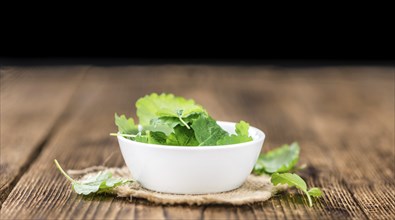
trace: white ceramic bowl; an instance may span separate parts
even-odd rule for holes
[[[201,194],[222,192],[232,190],[241,186],[251,172],[260,152],[266,135],[260,130],[251,126],[248,133],[253,139],[253,141],[239,144],[216,146],[186,147],[149,144],[137,142],[118,136],[119,145],[124,159],[135,180],[139,182],[142,186],[153,191],[178,194]],[[221,127],[230,133],[234,133],[235,127],[235,123],[227,122],[217,122]]]

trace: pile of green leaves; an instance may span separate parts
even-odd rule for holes
[[[287,144],[261,155],[258,160],[253,169],[253,173],[257,175],[266,174],[271,175],[271,181],[275,186],[279,184],[286,184],[291,187],[294,186],[299,189],[304,193],[305,193],[308,199],[309,206],[312,206],[312,201],[311,197],[318,197],[322,195],[322,191],[318,188],[310,188],[308,191],[306,182],[299,176],[292,172],[298,169],[296,165],[299,159],[300,148],[298,144],[295,142],[290,145]]]
[[[73,190],[78,194],[87,195],[94,193],[100,194],[105,193],[111,193],[116,187],[127,183],[133,181],[119,178],[113,178],[111,172],[100,172],[96,175],[80,181],[75,180],[70,177],[61,167],[56,159],[54,159],[55,164],[61,173],[71,182]]]
[[[115,122],[119,131],[117,134],[113,133],[110,135],[119,135],[138,142],[163,145],[180,146],[209,146],[235,144],[252,141],[252,137],[248,136],[249,124],[243,121],[236,124],[235,134],[230,134],[219,126],[214,119],[209,116],[207,112],[202,106],[198,105],[192,100],[187,100],[181,97],[177,97],[172,94],[160,94],[153,93],[141,98],[136,102],[137,114],[140,126],[137,125],[132,118],[128,118],[124,115],[119,116],[115,112]]]

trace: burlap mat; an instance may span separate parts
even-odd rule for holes
[[[256,176],[251,174],[242,186],[234,190],[226,192],[220,193],[197,195],[185,195],[161,193],[152,191],[144,188],[138,183],[136,182],[131,183],[115,188],[112,193],[120,197],[139,198],[145,199],[151,202],[161,204],[187,204],[191,205],[214,204],[224,204],[239,205],[250,204],[256,202],[262,202],[269,199],[278,192],[286,189],[286,186],[273,186],[270,181],[270,177],[266,175]],[[114,177],[132,178],[127,167],[118,168],[96,167],[93,167],[82,170],[69,170],[68,173],[72,175],[84,175],[80,178],[83,179],[91,175],[95,175],[100,171],[110,171]]]

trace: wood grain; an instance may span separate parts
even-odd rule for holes
[[[0,68],[1,78],[1,133],[1,150],[0,171],[1,175],[0,184],[0,207],[16,182],[30,164],[40,152],[52,130],[56,129],[56,121],[64,111],[78,82],[85,68]],[[69,74],[69,72],[74,72],[74,74]]]
[[[66,112],[57,119],[58,128],[50,132],[50,137],[37,158],[19,180],[3,205],[0,218],[9,219],[33,218],[90,219],[350,219],[390,219],[395,217],[394,148],[394,68],[369,68],[343,67],[300,69],[261,67],[165,66],[93,67],[86,70],[83,86],[79,86],[68,106],[63,106]],[[315,206],[309,209],[305,198],[297,189],[278,195],[269,201],[245,206],[163,206],[149,203],[143,200],[132,200],[101,196],[82,197],[72,193],[69,185],[55,168],[52,161],[56,157],[66,169],[78,169],[101,164],[106,160],[108,166],[122,166],[123,162],[115,139],[107,135],[115,130],[113,123],[113,112],[135,115],[135,111],[132,105],[137,98],[153,91],[158,92],[172,92],[195,100],[207,108],[211,115],[218,120],[238,121],[242,119],[263,130],[267,136],[263,151],[297,140],[302,148],[300,164],[307,163],[309,167],[300,173],[310,185],[323,188],[325,196],[315,201]],[[77,77],[71,73],[66,76],[58,77],[59,83],[66,77]],[[36,81],[38,87],[42,82]]]

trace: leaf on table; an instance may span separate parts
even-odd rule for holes
[[[299,158],[300,149],[299,144],[295,142],[290,145],[283,145],[282,147],[276,148],[260,156],[254,168],[253,172],[258,175],[264,173],[279,173],[288,172],[292,170],[298,162]]]
[[[83,180],[77,181],[71,178],[61,167],[57,161],[58,160],[54,160],[55,164],[61,173],[71,182],[72,186],[72,187],[77,194],[88,195],[92,193],[99,193],[97,194],[111,192],[116,187],[124,184],[131,181],[133,180],[127,180],[119,178],[114,178],[110,172],[99,172],[97,175],[91,176]]]
[[[224,137],[217,141],[217,145],[225,145],[241,143],[245,142],[252,141],[252,137],[250,137],[248,132],[249,128],[249,124],[244,121],[240,121],[240,122],[236,124],[236,130],[235,128],[236,136],[235,134],[229,135],[224,136]]]
[[[118,178],[113,178],[111,173],[109,172],[99,172],[96,176],[92,176],[87,179],[73,182],[72,185],[76,193],[80,194],[87,195],[91,193],[102,193],[111,192],[114,188],[127,182],[129,181]]]
[[[193,122],[191,126],[194,131],[195,135],[196,138],[199,143],[199,146],[212,146],[217,144],[218,140],[219,140],[228,135],[228,133],[221,128],[216,122],[215,120],[210,117],[205,115],[201,115],[200,117]]]
[[[315,188],[310,188],[310,190],[308,190],[308,193],[309,195],[314,197],[318,197],[322,196],[323,193],[322,192],[319,188],[313,187]]]
[[[73,182],[72,185],[73,190],[78,194],[88,195],[95,192],[98,192],[100,188],[100,183],[87,183]]]
[[[316,188],[311,188],[308,192],[306,183],[301,177],[296,174],[288,173],[281,173],[283,174],[278,173],[274,173],[271,177],[271,181],[273,184],[275,186],[279,184],[286,184],[291,187],[294,186],[299,189],[303,191],[306,195],[308,199],[309,207],[310,205],[311,208],[312,204],[311,196],[318,197],[322,195],[322,193],[320,189]]]
[[[277,173],[273,173],[271,177],[271,181],[274,185],[281,184],[288,184],[288,186],[295,186],[300,189],[304,191],[307,191],[307,186],[304,180],[299,176],[295,174],[289,173],[285,173],[281,174]]]

